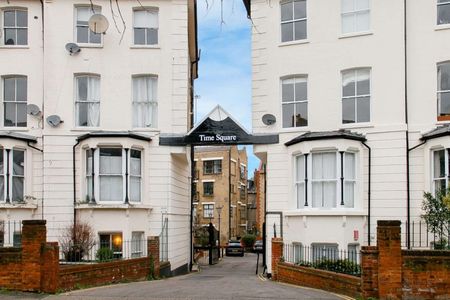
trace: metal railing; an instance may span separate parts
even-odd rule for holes
[[[292,243],[294,244],[285,244],[283,251],[283,261],[301,266],[308,267],[357,276],[361,275],[361,269],[360,265],[361,261],[361,254],[357,249],[353,250],[339,250],[337,247],[324,245],[313,245],[312,247],[304,246],[301,244]]]
[[[412,221],[410,224],[410,247],[414,249],[428,249],[435,250],[450,249],[450,222],[445,228],[441,228],[441,233],[433,233],[431,228],[423,219],[418,221]],[[407,234],[408,223],[404,221],[401,225],[402,239],[402,247],[407,248]]]
[[[147,239],[140,239],[138,240],[129,240],[125,241],[119,240],[112,240],[111,242],[99,241],[94,242],[93,245],[84,245],[69,243],[60,244],[60,262],[65,263],[95,263],[138,258],[147,256]]]
[[[21,245],[22,223],[22,221],[18,220],[0,220],[0,247],[20,247]]]

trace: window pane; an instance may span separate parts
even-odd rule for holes
[[[306,0],[296,0],[294,3],[294,17],[295,19],[299,19],[306,18],[307,14]]]
[[[355,14],[351,13],[353,14],[350,14],[342,15],[342,32],[343,34],[350,33],[355,31]]]
[[[355,154],[353,153],[346,152],[344,156],[345,162],[344,161],[344,166],[345,170],[344,171],[344,175],[345,179],[352,180],[353,180],[356,178],[355,169],[355,165],[356,161],[355,158]]]
[[[147,30],[147,44],[150,45],[157,45],[158,43],[158,29],[155,29],[151,28]]]
[[[4,26],[9,27],[15,27],[15,11],[13,10],[9,11],[4,11]]]
[[[140,151],[132,150],[130,151],[138,153],[134,155],[140,155],[137,157],[133,157],[133,153],[131,154],[130,163],[130,174],[133,175],[140,176],[141,174],[141,164]]]
[[[322,207],[322,200],[323,196],[322,195],[323,187],[323,183],[321,182],[313,182],[312,185],[312,191],[311,195],[312,201],[312,207],[316,208],[317,207]]]
[[[370,27],[370,13],[367,11],[364,12],[356,13],[356,31],[368,31]]]
[[[295,22],[295,40],[299,40],[306,39],[307,37],[307,21],[305,20],[301,21],[299,21]]]
[[[324,153],[321,155],[323,162],[323,166],[322,164],[323,169],[322,173],[323,175],[322,179],[336,179],[337,172],[336,171],[336,153],[332,152],[333,153]]]
[[[303,208],[305,203],[305,188],[304,190],[305,184],[303,183],[298,183],[296,184],[297,188],[297,208]]]
[[[292,23],[281,24],[282,38],[282,42],[286,42],[294,40],[293,39],[293,28],[294,24]]]
[[[336,206],[336,182],[324,182],[323,187],[323,207],[328,208],[335,208]]]
[[[16,45],[17,40],[16,39],[16,29],[5,29],[5,45]]]
[[[298,103],[300,104],[296,104],[296,113],[295,117],[296,123],[296,127],[307,126],[308,124],[308,110],[307,112],[308,104],[306,103]]]
[[[436,192],[440,192],[438,191],[445,190],[446,188],[446,180],[444,179],[440,179],[442,180],[437,180],[434,182],[435,186],[434,185],[435,191]]]
[[[87,82],[88,78],[84,76],[82,77],[78,77],[77,80],[77,89],[78,91],[77,100],[82,101],[86,101],[87,99]]]
[[[5,174],[4,173],[4,151],[1,147],[0,150],[0,175],[1,175]],[[0,196],[0,200],[2,199]],[[0,177],[1,179],[2,177],[0,176]]]
[[[348,72],[343,72],[343,95],[344,97],[351,96],[355,96],[355,71],[346,71]]]
[[[356,10],[360,10],[369,9],[370,7],[370,0],[356,0]]]
[[[87,156],[86,163],[86,174],[88,174],[88,175],[92,174],[92,150],[87,150],[86,153],[86,158]]]
[[[295,100],[298,101],[307,100],[307,80],[304,78],[297,78],[295,84]]]
[[[342,11],[343,13],[348,12],[352,12],[356,9],[355,8],[354,4],[355,0],[342,0]]]
[[[17,27],[27,27],[28,25],[27,11],[22,11],[18,10],[17,13]]]
[[[12,201],[15,201],[22,202],[24,198],[23,199],[24,183],[24,178],[22,177],[13,177],[13,180],[12,185],[13,183],[12,190]]]
[[[440,151],[435,151],[433,152],[434,156],[433,158],[434,164],[433,162],[434,170],[434,178],[440,178],[445,177],[445,150],[438,150]]]
[[[101,201],[122,201],[123,199],[123,186],[122,177],[120,176],[100,176],[100,197]]]
[[[450,63],[445,63],[438,65],[438,91],[449,90],[450,90]]]
[[[5,103],[4,120],[4,126],[16,126],[16,105],[13,103]]]
[[[359,97],[361,98],[357,98],[357,122],[369,122],[370,120],[370,97]]]
[[[355,183],[353,182],[345,182],[344,187],[344,203],[345,207],[349,208],[353,208],[354,206]]]
[[[293,79],[289,79],[287,80],[283,80],[282,85],[282,101],[285,102],[291,102],[295,100],[294,91],[294,84],[295,80]]]
[[[15,101],[16,99],[15,95],[16,87],[15,89],[16,83],[16,78],[4,78],[4,101]]]
[[[440,93],[438,94],[438,98],[440,105],[440,115],[450,115],[450,92],[445,92],[447,93]]]
[[[17,92],[16,101],[20,101],[25,102],[27,101],[27,78],[25,77],[18,77],[16,80],[16,84]]]
[[[88,104],[86,103],[77,103],[77,107],[76,105],[77,110],[76,115],[77,113],[77,126],[88,126]]]
[[[2,176],[4,175],[0,176],[0,201],[3,201],[5,198],[4,193],[5,189],[4,180],[4,176]],[[0,235],[2,235],[2,233],[0,230]],[[3,236],[0,236],[0,241],[2,237]],[[0,247],[2,246],[0,242]]]
[[[101,148],[100,151],[100,174],[122,174],[122,149],[120,148]]]
[[[361,70],[357,70],[357,95],[365,95],[370,94],[370,70],[368,69],[359,69]]]
[[[296,180],[299,181],[303,181],[305,177],[305,156],[303,155],[301,155],[296,157]]]
[[[91,43],[96,44],[100,44],[101,42],[101,35],[100,33],[96,33],[92,32],[89,28],[90,42]]]
[[[285,2],[280,4],[281,8],[281,21],[288,21],[293,19],[293,6],[292,1],[285,1]]]
[[[356,119],[355,118],[355,98],[350,98],[346,99],[343,99],[342,116],[344,125],[346,123],[355,123]]]
[[[141,200],[141,178],[135,177],[131,177],[130,180],[130,201],[136,202],[140,202]]]
[[[16,126],[21,127],[26,127],[27,125],[27,104],[25,103],[18,103],[20,104],[16,104],[17,110],[17,122]]]
[[[77,29],[77,42],[80,43],[87,43],[89,42],[88,37],[88,33],[90,29],[87,27],[82,27],[78,26]]]
[[[17,45],[26,45],[28,44],[27,35],[27,29],[17,29]]]
[[[13,175],[18,175],[23,176],[24,174],[24,151],[17,150],[13,150]]]
[[[134,31],[134,44],[139,45],[145,45],[145,29],[141,28],[135,28]]]
[[[437,23],[438,25],[442,24],[446,24],[450,23],[450,4],[443,4],[438,6],[438,16]]]
[[[294,126],[294,105],[296,104],[284,104],[282,105],[283,115],[283,128],[295,127]]]

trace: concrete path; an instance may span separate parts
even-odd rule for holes
[[[276,283],[255,274],[256,262],[256,255],[247,253],[244,257],[225,257],[218,265],[202,267],[200,272],[164,280],[114,285],[71,292],[66,294],[46,297],[46,300],[60,299],[64,300],[85,299],[89,300],[102,299],[173,299],[182,300],[193,299],[234,299],[238,300],[259,299],[348,299],[350,298],[321,291]]]

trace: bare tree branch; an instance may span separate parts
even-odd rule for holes
[[[123,30],[122,33],[119,43],[120,45],[122,41],[127,27],[126,26],[125,20],[124,19],[119,5],[118,0],[115,0],[115,1],[119,15],[122,21],[123,26]]]
[[[116,20],[117,15],[115,15],[113,8],[112,0],[110,0],[110,8],[112,16],[113,21],[116,29],[117,29],[118,33],[120,34],[122,33],[119,28]]]

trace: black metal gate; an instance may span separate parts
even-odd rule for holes
[[[217,264],[219,260],[219,252],[220,250],[218,246],[219,242],[219,234],[218,229],[217,231],[211,222],[208,229],[209,235],[209,263],[210,265]]]

